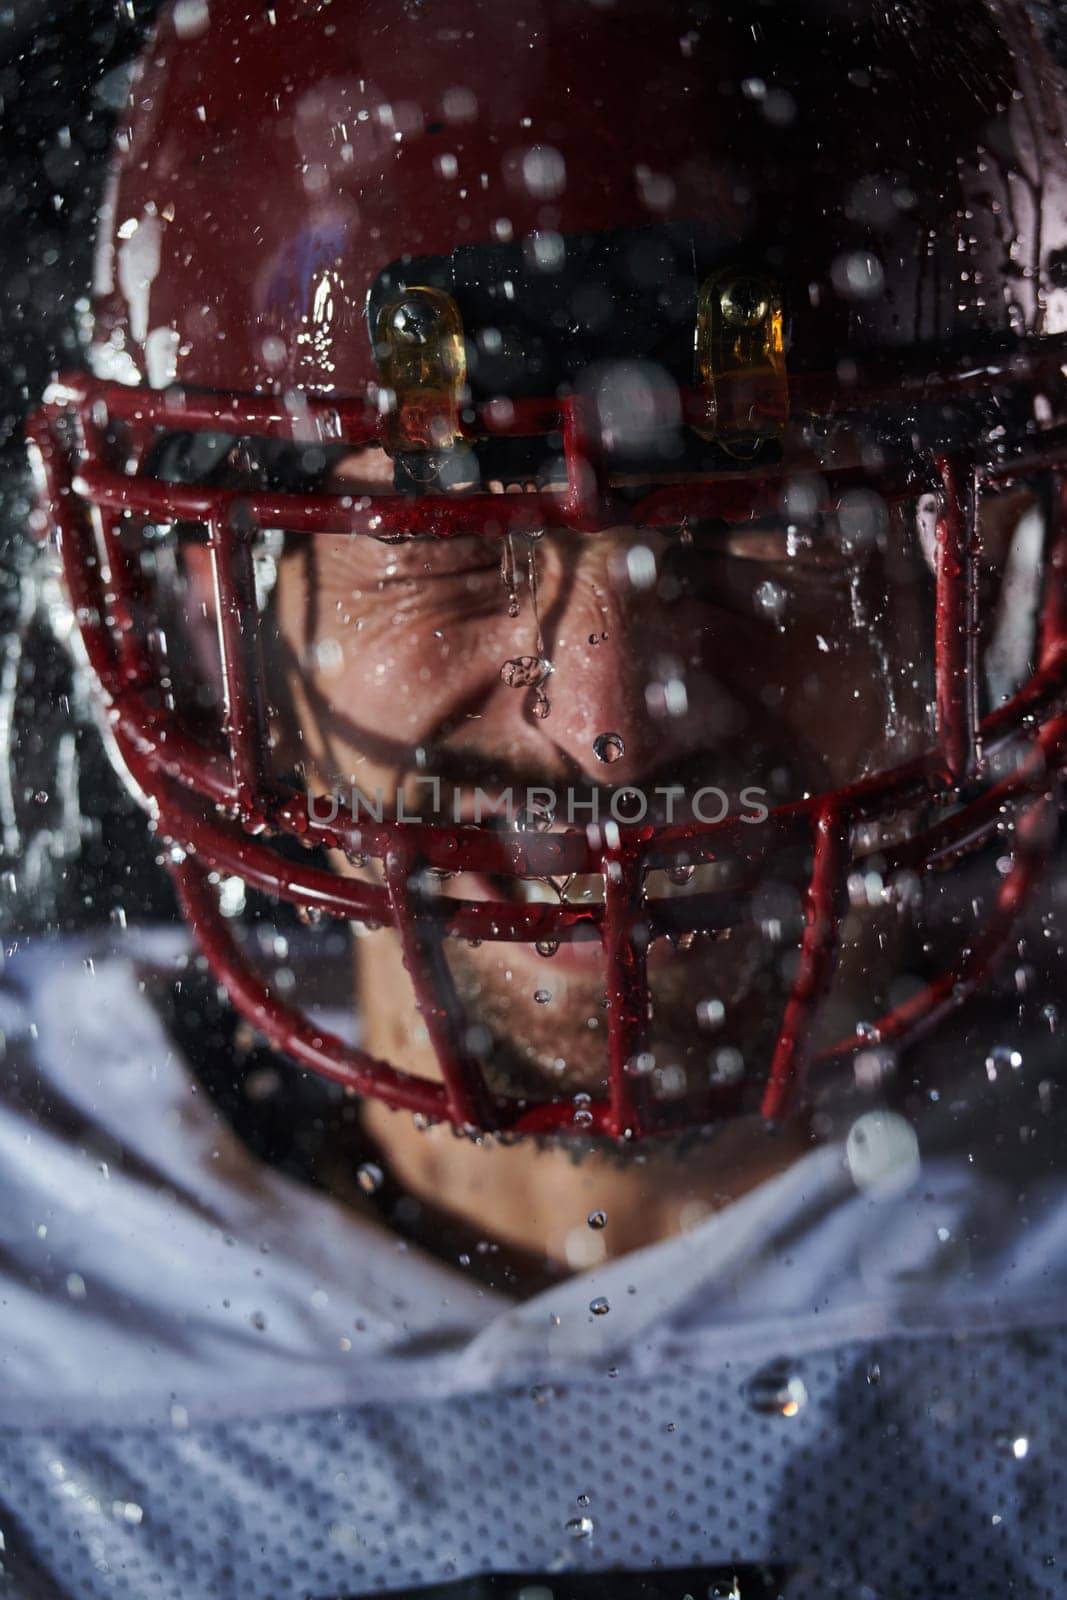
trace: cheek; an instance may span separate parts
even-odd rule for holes
[[[811,781],[849,782],[863,773],[918,753],[929,739],[929,629],[920,619],[920,593],[915,585],[890,589],[875,571],[852,593],[846,584],[814,593],[780,587],[781,608],[776,618],[755,617],[749,608],[691,620],[692,637],[700,637],[700,664],[707,677],[747,709],[749,731],[777,729],[779,740],[814,763]],[[686,633],[687,608],[677,612],[679,635]]]
[[[360,734],[368,735],[368,747],[382,739],[396,747],[394,765],[409,765],[413,747],[430,742],[441,728],[463,710],[474,716],[496,687],[501,664],[513,651],[500,621],[466,616],[456,620],[439,608],[416,607],[379,598],[369,604],[351,605],[335,629],[324,623],[309,631],[306,607],[280,606],[279,622],[291,650],[293,663],[302,663],[304,685],[308,688],[303,715],[318,720],[338,755],[362,749]]]
[[[929,743],[931,698],[930,645],[920,615],[918,590],[899,589],[886,598],[884,587],[873,583],[853,596],[840,593],[815,614],[801,618],[775,663],[785,689],[781,712],[800,739],[819,751],[834,782],[844,782],[919,754]]]

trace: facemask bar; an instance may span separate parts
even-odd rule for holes
[[[880,486],[891,498],[935,488],[939,498],[936,574],[936,745],[925,757],[827,794],[771,811],[755,847],[734,823],[605,829],[603,834],[499,835],[487,829],[316,818],[302,802],[267,785],[266,718],[251,543],[258,528],[392,536],[604,528],[620,522],[674,528],[692,516],[740,522],[777,510],[783,474],[767,467],[654,490],[635,506],[616,499],[580,400],[491,403],[462,423],[467,432],[561,432],[569,473],[563,494],[337,497],[235,491],[162,483],[108,466],[106,429],[119,420],[143,437],[152,429],[221,431],[374,445],[382,425],[362,404],[307,401],[295,420],[277,400],[149,393],[79,378],[60,380],[29,425],[41,472],[42,527],[55,527],[88,657],[109,701],[114,736],[132,779],[155,803],[160,831],[182,848],[172,867],[188,919],[239,1008],[273,1043],[305,1065],[387,1103],[477,1129],[550,1130],[569,1125],[570,1103],[490,1102],[477,1064],[461,1054],[454,1024],[459,1011],[442,954],[446,938],[565,939],[583,922],[602,940],[608,996],[609,1096],[591,1106],[587,1130],[626,1138],[661,1131],[662,1109],[648,1103],[632,1073],[648,1032],[647,947],[656,930],[641,892],[653,867],[742,855],[755,875],[772,850],[799,839],[813,850],[799,965],[766,1082],[717,1087],[668,1117],[671,1129],[758,1107],[768,1121],[786,1116],[801,1093],[819,1006],[832,980],[854,826],[934,793],[956,794],[995,748],[1020,739],[1028,752],[1012,773],[917,838],[885,853],[886,871],[931,869],[990,838],[1006,806],[1019,813],[1015,857],[986,926],[966,960],[857,1039],[843,1040],[819,1059],[831,1061],[875,1040],[902,1042],[931,1024],[985,977],[1053,843],[1048,792],[1067,749],[1067,682],[1067,428],[1051,429],[1010,461],[990,465],[960,451],[930,457],[918,488],[913,468]],[[443,1084],[419,1080],[332,1037],[267,990],[234,943],[208,879],[209,870],[239,875],[255,888],[331,916],[396,927],[419,1005],[441,1066]],[[190,519],[206,525],[215,574],[225,697],[225,746],[209,750],[146,695],[156,673],[134,624],[140,579],[117,533],[125,512],[160,521]],[[975,507],[979,488],[1044,473],[1051,485],[1048,571],[1037,670],[1019,692],[978,726],[975,697]],[[426,867],[532,876],[601,872],[606,887],[603,908],[430,901],[420,885]],[[284,861],[267,840],[272,832],[362,852],[384,862],[385,888]],[[687,906],[690,928],[726,927],[744,914],[735,894],[720,892]],[[832,411],[841,398],[800,379],[794,383],[794,409]],[[864,474],[823,469],[831,500]],[[1048,342],[1035,355],[1029,381],[1064,359]],[[707,413],[705,393],[683,396],[688,419]],[[873,405],[878,386],[849,395],[849,411]]]

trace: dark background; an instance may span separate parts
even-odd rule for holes
[[[30,616],[40,554],[27,534],[31,489],[22,437],[24,419],[56,369],[79,364],[79,331],[87,309],[96,209],[117,116],[124,103],[132,63],[160,5],[157,0],[0,0],[0,726],[10,719],[11,733],[0,751],[0,763],[11,772],[10,794],[0,797],[0,930],[9,935],[57,926],[72,928],[115,917],[169,917],[173,911],[168,881],[153,865],[157,848],[108,764],[93,726],[70,710],[77,702],[67,654],[53,642],[45,615]],[[62,740],[76,727],[79,794],[86,819],[77,846],[64,819],[57,772]]]

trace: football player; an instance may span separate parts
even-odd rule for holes
[[[146,809],[188,926],[31,944],[6,973],[4,1495],[13,1594],[374,1595],[1061,1595],[1064,1205],[1056,1066],[1063,953],[1057,859],[1067,695],[1067,162],[1065,85],[1021,6],[1005,0],[703,4],[703,0],[178,1],[164,11],[135,74],[101,209],[85,366],[58,374],[28,428],[40,489],[34,532],[59,558],[72,646],[118,770]]]

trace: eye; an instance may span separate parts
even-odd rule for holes
[[[820,606],[849,591],[869,560],[875,545],[862,547],[843,537],[831,518],[817,524],[799,528],[779,520],[747,525],[690,524],[690,541],[672,540],[662,557],[659,592],[665,599],[680,598],[715,611],[763,621],[779,619],[779,608],[794,602],[801,607]]]
[[[735,558],[808,570],[838,571],[853,568],[861,557],[861,548],[854,542],[844,538],[835,524],[829,520],[817,528],[801,530],[795,527],[780,527],[772,529],[757,529],[748,534],[735,534],[728,540],[727,553]]]
[[[470,534],[461,534],[445,539],[415,537],[391,549],[398,574],[406,576],[434,579],[486,572],[499,573],[502,553],[500,542],[495,538]]]
[[[774,566],[797,575],[848,573],[862,566],[878,540],[866,531],[855,532],[836,517],[828,516],[802,526],[777,519],[742,525],[726,525],[719,523],[698,523],[691,525],[692,543],[675,547],[691,553],[695,560],[726,560],[759,566]]]
[[[327,535],[319,562],[320,577],[326,582],[362,588],[431,585],[447,580],[466,583],[500,576],[501,543],[495,538],[461,534],[450,538],[409,537],[396,542],[387,542],[363,535],[334,540]]]

